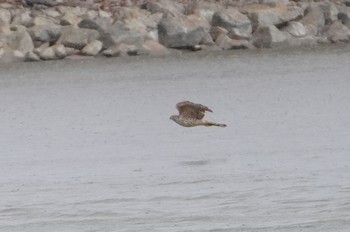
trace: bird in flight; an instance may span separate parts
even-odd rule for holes
[[[204,126],[213,126],[226,127],[226,125],[207,121],[203,119],[205,115],[205,111],[213,112],[212,110],[207,107],[203,105],[194,103],[189,101],[184,101],[176,104],[176,108],[178,109],[179,113],[179,115],[173,115],[169,118],[174,121],[178,124],[185,127]]]

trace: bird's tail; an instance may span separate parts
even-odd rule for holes
[[[225,127],[228,125],[224,124],[217,123],[211,122],[205,122],[204,126],[208,126],[206,127],[212,126]]]

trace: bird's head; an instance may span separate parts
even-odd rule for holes
[[[171,115],[169,119],[174,120],[172,121],[176,121],[177,120],[179,116],[177,115],[172,115],[172,117]]]

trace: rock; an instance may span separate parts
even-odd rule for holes
[[[69,25],[78,25],[82,19],[76,16],[75,14],[69,12],[65,14],[61,19],[60,24],[64,26]]]
[[[57,45],[53,45],[52,47],[54,51],[57,58],[62,59],[66,57],[67,55],[66,48],[61,44],[55,44]]]
[[[6,9],[4,9],[0,8],[0,23],[2,23],[9,24],[11,21],[12,16],[11,15],[10,11],[9,11]]]
[[[10,27],[11,33],[8,35],[6,40],[8,45],[14,50],[17,50],[23,53],[24,54],[34,49],[34,45],[30,35],[29,34],[26,30],[26,28],[22,26],[18,25],[16,26],[12,26]]]
[[[47,48],[42,50],[39,55],[40,55],[40,58],[44,60],[53,60],[57,59],[55,52],[53,48],[54,47],[49,47]]]
[[[94,10],[88,10],[84,17],[84,18],[93,20],[93,19],[97,18],[98,14],[98,12]]]
[[[193,14],[197,15],[202,18],[204,18],[210,23],[212,22],[213,14],[214,16],[215,12],[221,11],[225,9],[224,8],[223,5],[215,3],[216,2],[197,1],[192,1],[191,8],[187,14]]]
[[[61,13],[60,13],[56,10],[53,8],[46,8],[48,9],[43,9],[42,11],[44,14],[45,15],[49,17],[50,18],[57,18],[61,16]]]
[[[155,41],[149,40],[147,40],[143,45],[143,46],[148,52],[151,56],[166,56],[170,54],[170,52],[166,47],[159,43]]]
[[[217,46],[224,50],[237,49],[251,48],[251,46],[247,40],[237,40],[229,38],[227,35],[223,34],[221,34],[215,41]]]
[[[96,30],[101,33],[103,33],[107,32],[112,25],[112,20],[108,18],[103,18],[99,17],[93,20],[91,19],[83,19],[79,22],[78,26],[81,28],[91,29]]]
[[[97,40],[94,40],[89,43],[82,49],[82,53],[86,55],[92,56],[96,56],[101,50],[103,46],[103,44],[102,42]]]
[[[216,12],[213,16],[212,21],[212,26],[219,26],[224,28],[228,31],[228,35],[230,38],[239,39],[247,39],[251,37],[252,30],[252,26],[250,21],[248,17],[240,12],[236,9],[234,8],[230,8],[228,9]]]
[[[25,0],[25,3],[29,6],[34,6],[36,4],[50,6],[50,7],[55,6],[59,3],[58,2],[54,0]]]
[[[350,7],[343,6],[339,7],[341,6],[338,7],[339,12],[338,16],[339,18],[345,26],[347,26],[350,30]]]
[[[49,17],[41,16],[36,16],[35,18],[34,16],[33,23],[35,25],[42,25],[49,26],[47,25],[53,26],[60,25],[57,23],[59,22],[54,19]]]
[[[320,6],[323,11],[324,16],[326,25],[327,24],[329,24],[337,20],[338,20],[338,15],[339,11],[335,4],[331,2],[323,2],[319,4],[321,5]]]
[[[100,9],[98,12],[98,16],[104,18],[111,18],[112,16],[112,14],[110,12],[104,11]]]
[[[95,30],[90,29],[78,28],[71,26],[64,26],[62,30],[62,34],[57,42],[58,44],[60,43],[67,47],[72,47],[79,50],[85,47],[91,41],[99,39],[99,34],[100,33]]]
[[[289,0],[264,0],[260,1],[260,4],[264,4],[275,7],[278,6],[284,5],[288,5],[290,3]]]
[[[253,43],[256,47],[263,48],[278,47],[285,46],[288,38],[288,33],[279,31],[274,25],[267,25],[269,26],[264,26],[258,27],[256,31],[253,34]]]
[[[41,60],[39,56],[33,52],[28,52],[25,54],[24,61],[39,61]]]
[[[44,48],[41,50],[39,55],[41,59],[46,60],[51,60],[62,59],[67,56],[67,54],[65,48],[62,44],[58,44],[50,47]]]
[[[136,55],[137,53],[137,48],[133,45],[129,45],[121,43],[113,46],[109,48],[104,51],[103,50],[103,55],[107,56],[108,57],[124,56],[129,55]]]
[[[48,43],[44,43],[40,46],[34,49],[33,51],[36,55],[40,56],[41,53],[51,45],[47,42]]]
[[[308,7],[306,11],[306,15],[298,22],[300,22],[305,26],[307,34],[316,36],[320,34],[321,31],[325,25],[325,20],[323,12],[319,6],[315,6],[313,5],[309,7]]]
[[[344,25],[339,21],[336,21],[331,24],[332,25],[327,25],[324,29],[323,34],[327,36],[328,40],[334,43],[339,42],[344,42],[349,41],[350,37],[350,29]]]
[[[25,10],[23,11],[21,10],[16,12],[11,24],[16,25],[22,25],[27,27],[31,26],[32,22],[32,17],[30,15],[30,11]]]
[[[306,36],[306,30],[303,24],[299,22],[294,21],[290,21],[287,26],[281,29],[283,31],[287,32],[291,35],[295,37],[302,37]]]
[[[4,46],[4,44],[0,46],[0,62],[6,63],[13,62],[23,61],[24,59],[24,54],[21,52],[17,50],[14,50],[10,47],[5,44]]]
[[[228,33],[228,31],[224,28],[217,26],[215,26],[210,29],[210,34],[213,40],[216,41],[219,36],[223,35],[227,35]]]
[[[57,41],[58,39],[61,35],[62,31],[61,32],[61,27],[54,25],[37,25],[32,27],[27,29],[27,30],[31,36],[34,42],[35,41],[48,42],[52,42],[50,43]]]
[[[271,25],[279,26],[293,20],[295,20],[302,17],[303,16],[303,12],[302,8],[297,7],[289,8],[285,7],[268,8],[254,9],[248,11],[248,16],[251,21],[253,26],[253,30],[260,26],[264,26]]]
[[[174,48],[184,48],[189,47],[200,44],[205,37],[209,33],[207,28],[203,24],[203,23],[199,17],[191,17],[179,16],[175,17],[170,15],[164,15],[161,20],[158,26],[159,38],[159,42],[167,47]]]
[[[63,15],[63,14],[70,13],[75,15],[79,17],[80,17],[87,13],[88,9],[89,8],[82,8],[78,6],[74,7],[68,6],[60,5],[56,7],[56,10]]]
[[[161,0],[157,1],[146,1],[145,5],[145,9],[151,12],[152,14],[157,13],[169,14],[173,16],[178,15],[176,16],[183,15],[184,13],[184,8],[182,4],[179,4],[174,1],[168,0]]]
[[[101,33],[100,41],[103,42],[103,47],[106,48],[110,47],[117,44],[122,43],[130,45],[134,45],[141,46],[143,43],[144,39],[142,33],[141,33],[137,30],[131,26],[124,23],[125,22],[117,21],[111,26],[109,30],[104,33]]]

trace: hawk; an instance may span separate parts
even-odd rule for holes
[[[174,121],[178,124],[185,127],[204,126],[213,126],[226,127],[226,125],[207,121],[203,119],[205,115],[205,111],[213,112],[212,110],[205,106],[201,104],[197,104],[189,101],[184,101],[176,104],[176,108],[178,109],[179,113],[179,115],[173,115],[169,118]]]

